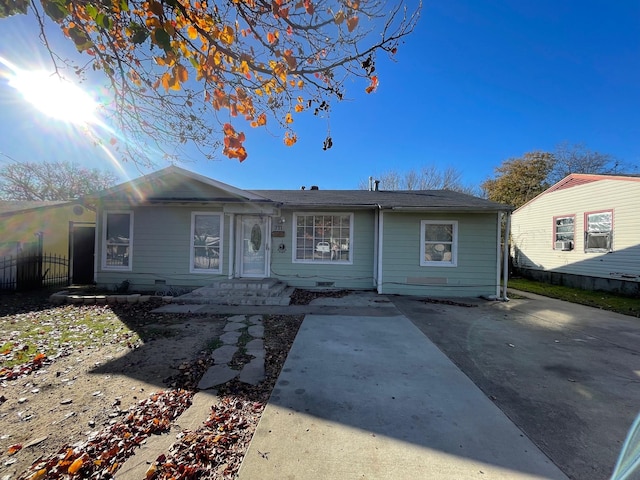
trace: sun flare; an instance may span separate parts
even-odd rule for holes
[[[0,57],[0,63],[9,68],[12,72],[7,76],[9,85],[16,89],[30,103],[46,115],[65,122],[77,124],[95,123],[96,119],[95,113],[98,105],[89,94],[72,82],[56,74],[39,70],[23,70],[15,66],[6,60]]]

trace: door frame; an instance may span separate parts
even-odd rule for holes
[[[236,261],[235,278],[269,278],[271,273],[270,271],[271,255],[271,217],[263,214],[238,214],[236,217]],[[245,242],[243,236],[243,230],[244,220],[250,218],[260,218],[264,220],[263,242],[264,246],[264,272],[257,274],[248,274],[243,272],[243,255]]]

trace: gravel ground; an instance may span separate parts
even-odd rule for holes
[[[209,352],[216,347],[226,321],[226,316],[150,313],[157,303],[108,305],[55,306],[48,303],[48,293],[0,295],[0,471],[0,480],[31,478],[112,478],[122,464],[149,435],[165,432],[190,402],[200,378],[212,362]],[[266,380],[255,387],[233,380],[219,388],[220,403],[213,408],[210,418],[199,430],[182,435],[169,451],[159,457],[146,478],[234,478],[302,320],[302,316],[264,315]],[[240,352],[233,364],[239,368],[252,358]],[[318,295],[301,292],[296,297],[303,303]]]

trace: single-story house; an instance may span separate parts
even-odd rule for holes
[[[0,257],[3,265],[9,265],[8,270],[4,268],[0,272],[0,278],[6,280],[14,276],[15,264],[14,258],[19,254],[43,254],[64,259],[64,263],[56,263],[57,276],[76,277],[72,280],[89,283],[93,281],[93,253],[95,246],[95,211],[78,202],[70,201],[0,201]],[[68,271],[70,265],[72,270]]]
[[[132,290],[157,292],[158,286],[191,287],[205,286],[219,280],[242,278],[275,278],[290,286],[310,289],[323,288],[376,290],[380,293],[438,296],[500,296],[501,266],[508,253],[501,251],[502,216],[510,214],[510,207],[483,199],[451,191],[324,190],[315,187],[297,190],[244,190],[174,166],[164,169],[104,191],[90,198],[97,211],[95,281],[99,287],[110,288],[127,281]]]
[[[512,251],[514,265],[522,275],[552,283],[592,290],[616,291],[629,294],[640,294],[640,217],[637,209],[640,204],[640,176],[614,175],[571,174],[516,210],[512,216]]]

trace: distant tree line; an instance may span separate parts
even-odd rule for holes
[[[564,143],[558,145],[554,151],[534,151],[525,153],[521,156],[507,159],[495,169],[495,175],[485,180],[479,186],[463,184],[462,172],[453,166],[442,169],[432,165],[425,166],[418,170],[413,169],[403,173],[392,169],[375,177],[381,190],[449,190],[487,198],[491,200],[510,205],[516,208],[522,205],[567,176],[572,173],[593,174],[614,174],[629,173],[637,170],[637,166],[630,165],[615,158],[611,155],[591,150],[582,144]],[[370,189],[368,178],[359,182],[359,189]]]
[[[87,168],[71,162],[23,162],[13,161],[0,169],[0,200],[37,201],[60,201],[73,200],[113,186],[117,182],[117,177],[113,172],[101,170],[96,168]]]

